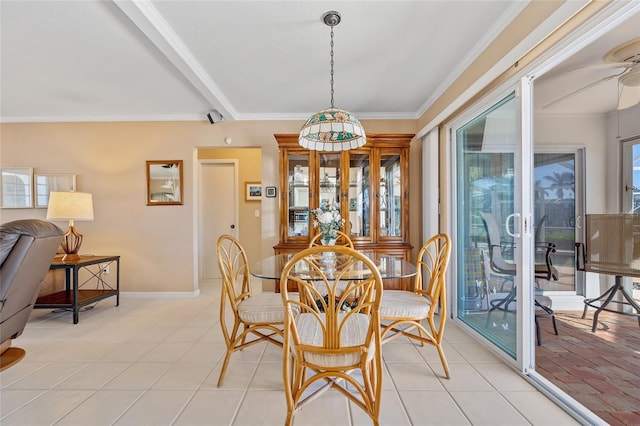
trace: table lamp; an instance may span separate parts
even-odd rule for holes
[[[94,220],[92,198],[92,194],[79,192],[50,192],[46,219],[57,221],[55,220],[69,220],[69,228],[65,234],[62,243],[62,247],[65,254],[61,260],[79,260],[78,252],[82,243],[83,238],[82,234],[78,233],[74,226],[74,221],[87,221]]]

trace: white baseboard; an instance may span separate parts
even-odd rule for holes
[[[200,296],[200,288],[191,292],[120,292],[120,297],[125,298],[146,298],[175,299],[195,298]]]

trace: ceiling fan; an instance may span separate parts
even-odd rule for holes
[[[640,103],[640,36],[622,44],[612,49],[603,56],[603,63],[599,64],[590,65],[572,70],[569,72],[588,69],[611,69],[616,71],[612,74],[601,78],[585,86],[579,88],[563,96],[544,106],[543,109],[547,109],[560,102],[574,95],[589,89],[612,79],[617,79],[618,85],[618,110],[625,109]]]

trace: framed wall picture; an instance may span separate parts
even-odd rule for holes
[[[35,208],[48,208],[49,192],[63,192],[76,191],[76,174],[34,174],[34,180]]]
[[[5,208],[33,208],[33,203],[32,190],[33,168],[24,167],[26,168],[1,168],[0,181],[0,207]]]
[[[265,189],[265,196],[268,198],[275,198],[277,195],[277,190],[275,186],[267,186]]]
[[[168,205],[183,205],[183,160],[161,160],[159,161],[146,161],[147,191],[147,206]]]
[[[262,186],[260,182],[245,182],[245,201],[260,201],[262,197]]]

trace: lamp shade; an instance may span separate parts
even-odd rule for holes
[[[92,194],[79,192],[50,192],[47,213],[47,219],[54,220],[58,220],[89,221],[94,219],[92,198]]]
[[[328,108],[312,115],[302,127],[299,136],[299,145],[310,150],[323,151],[338,151],[354,149],[365,145],[366,141],[366,137],[364,129],[359,120],[348,112],[337,108]]]

